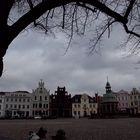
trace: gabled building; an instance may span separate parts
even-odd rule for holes
[[[46,117],[49,116],[49,111],[50,113],[49,109],[50,101],[50,90],[48,90],[44,87],[44,83],[41,79],[39,83],[38,82],[38,87],[36,89],[32,91],[32,102],[31,100],[32,105],[31,108],[32,112],[32,116],[34,117],[38,116],[42,117]]]
[[[72,108],[71,95],[67,92],[65,87],[57,87],[57,92],[56,90],[54,95],[53,93],[50,97],[50,114],[51,116],[60,117],[60,118],[63,117],[71,117],[72,115]]]
[[[97,114],[97,110],[98,108],[97,104],[94,100],[93,98],[86,94],[79,94],[81,95],[76,95],[72,97],[72,116],[75,117],[85,117],[90,116],[94,114]]]

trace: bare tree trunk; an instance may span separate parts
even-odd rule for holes
[[[6,53],[7,50],[9,45],[12,41],[12,39],[10,39],[10,30],[7,28],[2,27],[4,28],[2,29],[0,29],[0,77],[1,77],[3,70],[3,58]]]
[[[11,9],[15,1],[16,0],[1,0],[0,9],[0,77],[1,77],[3,70],[3,58],[6,53],[6,51],[8,48],[8,47],[12,40],[10,38],[10,32],[9,28],[10,29],[8,25],[7,24],[8,16]]]

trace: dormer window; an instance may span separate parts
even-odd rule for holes
[[[78,99],[75,99],[75,102],[78,102]]]

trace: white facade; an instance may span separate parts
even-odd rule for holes
[[[82,117],[91,116],[93,114],[97,114],[97,111],[98,107],[97,103],[95,103],[91,97],[86,94],[81,94],[83,95],[75,95],[72,99],[72,116],[75,117]]]
[[[32,116],[49,116],[49,110],[50,98],[49,100],[50,96],[50,90],[47,90],[44,86],[44,82],[41,80],[38,84],[38,88],[34,90],[33,89],[32,96],[32,106],[31,108],[32,112]]]
[[[5,97],[5,93],[4,92],[0,92],[0,117],[4,117],[5,115],[5,109],[4,105]]]
[[[30,117],[31,115],[31,93],[29,93],[26,91],[18,91],[14,92],[6,92],[5,95],[5,100],[4,105],[5,107],[4,106],[5,110],[5,117]]]

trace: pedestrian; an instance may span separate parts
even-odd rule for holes
[[[41,138],[38,140],[46,140],[47,134],[47,130],[45,128],[41,127],[37,133],[37,135]]]
[[[29,136],[28,140],[46,140],[46,138],[47,130],[45,128],[41,127],[38,131],[37,133],[33,132],[34,131],[29,131]]]
[[[31,131],[30,130],[28,140],[40,140],[40,138],[35,132]]]
[[[66,140],[65,131],[63,129],[59,129],[56,134],[55,136],[52,136],[52,140]]]

